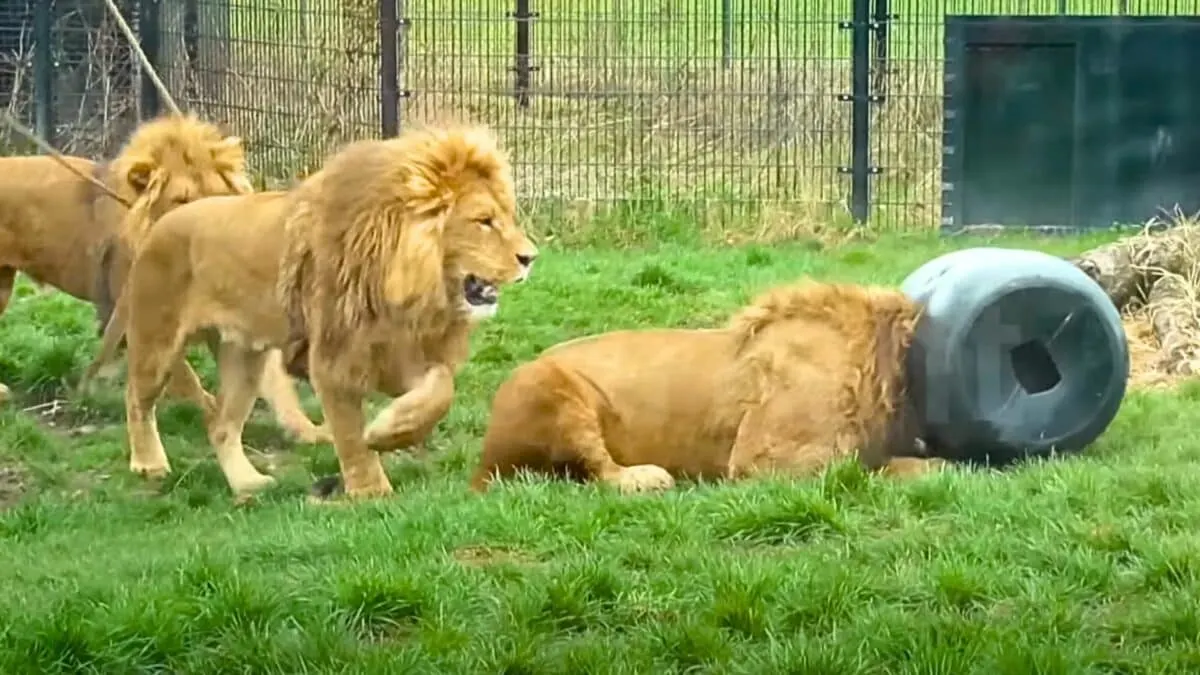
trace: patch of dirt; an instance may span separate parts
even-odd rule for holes
[[[507,563],[521,565],[534,565],[540,562],[535,556],[521,551],[504,547],[474,546],[468,546],[457,549],[452,553],[455,560],[464,565],[475,567],[482,567],[490,565]]]
[[[70,437],[76,437],[94,434],[102,428],[98,425],[89,423],[80,424],[78,419],[79,411],[71,408],[67,400],[56,399],[23,408],[22,412],[31,416],[49,430]]]
[[[7,464],[0,464],[0,510],[13,507],[22,499],[29,490],[28,478],[24,470],[18,466]]]

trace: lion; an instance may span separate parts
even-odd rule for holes
[[[725,328],[619,330],[560,343],[515,369],[494,394],[480,461],[469,486],[484,493],[493,482],[523,471],[612,485],[621,493],[667,490],[679,479],[737,479],[768,473],[810,475],[851,454],[869,469],[904,474],[921,473],[940,461],[920,456],[920,424],[906,398],[905,357],[921,310],[902,293],[888,288],[805,281],[770,289],[733,316]]]
[[[268,351],[283,348],[290,373],[310,381],[322,407],[339,462],[342,496],[353,499],[385,496],[393,491],[378,454],[419,444],[451,408],[455,372],[468,356],[471,327],[497,312],[501,287],[527,279],[539,251],[517,223],[515,191],[510,163],[487,127],[412,128],[396,138],[352,142],[328,159],[323,167],[291,190],[212,198],[179,207],[162,218],[145,238],[105,336],[103,358],[123,335],[127,342],[126,409],[131,471],[148,476],[164,476],[171,468],[155,425],[155,407],[171,365],[198,333],[211,329],[219,334],[220,405],[208,434],[222,471],[234,495],[248,496],[275,482],[248,462],[240,437]],[[395,398],[364,430],[364,399],[375,391]]]
[[[6,309],[19,271],[43,288],[52,287],[95,306],[101,329],[107,323],[129,266],[130,251],[154,221],[173,208],[206,196],[238,194],[254,190],[245,172],[245,157],[241,138],[225,135],[214,125],[192,116],[170,115],[148,121],[137,128],[113,160],[101,163],[78,157],[21,156],[0,158],[0,314]],[[306,416],[278,355],[264,392],[284,427],[305,440],[318,440],[326,436]],[[186,361],[180,362],[171,380],[173,392],[204,407],[210,414],[216,406]]]

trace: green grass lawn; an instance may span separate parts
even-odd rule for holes
[[[55,295],[36,295],[28,285],[0,322],[0,377],[24,396],[0,415],[0,659],[1,673],[676,673],[1012,673],[1184,673],[1200,666],[1200,542],[1199,385],[1171,393],[1131,392],[1111,429],[1084,455],[995,472],[958,469],[901,484],[866,475],[848,463],[813,479],[683,487],[666,495],[621,497],[604,488],[535,482],[507,484],[482,497],[466,492],[493,389],[515,365],[561,339],[622,327],[716,324],[759,290],[800,276],[893,283],[937,253],[981,241],[890,237],[873,244],[695,249],[665,246],[640,252],[546,250],[530,282],[508,292],[499,316],[477,334],[452,412],[437,430],[425,463],[400,457],[389,465],[397,493],[389,500],[339,508],[306,506],[303,498],[313,477],[336,470],[332,447],[289,445],[261,411],[246,433],[254,458],[282,477],[278,488],[249,506],[234,506],[192,407],[180,403],[160,410],[160,427],[176,473],[159,486],[128,475],[120,392],[116,386],[41,421],[20,409],[53,398],[80,373],[96,344],[91,308]],[[1096,241],[1009,239],[999,242],[1067,254]]]

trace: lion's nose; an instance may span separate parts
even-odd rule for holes
[[[537,256],[529,254],[517,254],[516,258],[518,262],[521,266],[528,267],[534,262]]]

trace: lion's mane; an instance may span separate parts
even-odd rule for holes
[[[350,143],[293,192],[294,203],[287,223],[287,246],[280,272],[278,292],[289,317],[290,335],[284,358],[292,375],[305,376],[309,339],[318,338],[334,353],[341,353],[355,337],[382,323],[406,325],[418,339],[447,335],[459,322],[465,334],[466,321],[453,305],[458,290],[446,285],[445,260],[451,254],[431,223],[463,193],[480,182],[498,186],[493,195],[507,200],[513,192],[510,166],[490,130],[467,126],[418,130],[384,142]],[[312,335],[315,312],[326,317],[319,322],[320,336]]]
[[[804,281],[772,289],[762,294],[732,317],[727,327],[735,334],[739,363],[737,383],[731,391],[744,402],[759,403],[790,384],[779,380],[789,372],[786,360],[804,357],[819,363],[825,360],[821,354],[796,354],[795,346],[802,343],[806,349],[829,350],[831,362],[835,351],[845,355],[856,365],[849,377],[838,383],[841,393],[836,402],[836,417],[855,430],[865,453],[877,447],[907,443],[906,437],[919,433],[908,398],[906,358],[921,308],[894,288]],[[828,331],[827,339],[797,341],[796,326],[816,326]]]
[[[225,180],[234,192],[247,193],[253,190],[246,172],[245,150],[239,137],[226,137],[216,125],[202,120],[193,114],[163,116],[144,123],[137,128],[112,160],[94,165],[93,176],[126,203],[121,205],[97,185],[90,185],[88,193],[94,221],[109,230],[96,253],[95,305],[101,334],[111,315],[117,299],[114,295],[114,273],[123,280],[132,252],[136,251],[152,224],[164,190],[173,175],[184,173],[217,174],[210,181]]]

